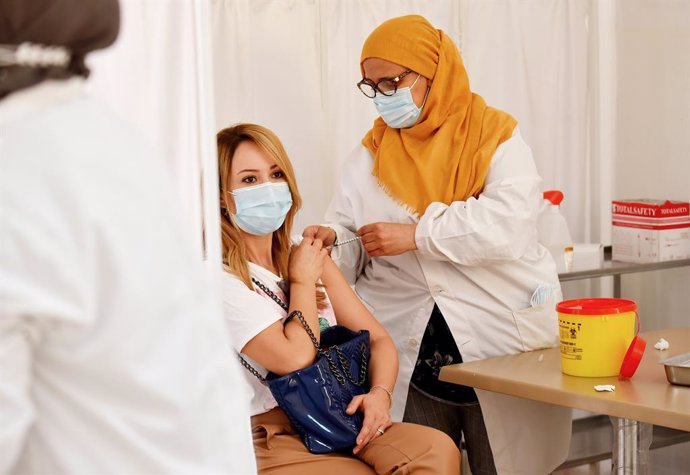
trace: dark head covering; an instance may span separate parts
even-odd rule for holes
[[[46,79],[63,79],[78,75],[86,77],[90,73],[83,60],[87,53],[111,45],[118,36],[120,18],[118,0],[0,0],[0,45],[17,45],[27,42],[48,46],[59,46],[67,48],[71,54],[71,60],[66,67],[41,68],[24,66],[14,66],[0,67],[0,98],[14,91],[34,85]]]

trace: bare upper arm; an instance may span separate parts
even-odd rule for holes
[[[295,345],[286,338],[284,331],[284,326],[282,321],[277,321],[259,333],[246,343],[242,349],[242,353],[250,357],[269,371],[281,375],[286,374],[303,368],[310,364],[313,357],[312,351],[295,351]]]
[[[339,325],[342,325],[352,330],[360,330],[365,329],[370,332],[370,338],[374,340],[382,338],[390,338],[387,331],[383,327],[360,300],[348,283],[339,269],[331,259],[327,258],[325,263],[322,277],[322,281],[326,289]]]

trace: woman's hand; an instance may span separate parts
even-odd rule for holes
[[[357,444],[353,451],[354,454],[358,453],[363,447],[373,439],[381,435],[378,429],[384,430],[391,426],[392,422],[390,416],[390,402],[387,394],[382,391],[374,391],[363,395],[355,396],[346,409],[346,414],[354,414],[357,410],[361,410],[364,415],[364,419],[362,428],[356,439]]]
[[[417,249],[415,238],[416,224],[404,224],[385,222],[378,222],[362,226],[357,232],[367,253],[372,257],[385,256],[393,256]]]
[[[292,247],[289,262],[289,279],[291,284],[303,284],[314,285],[318,280],[323,272],[324,260],[327,255],[327,250],[324,248],[321,240],[305,237],[300,244]]]
[[[326,226],[312,225],[305,228],[302,234],[304,238],[308,237],[314,239],[318,239],[322,241],[324,247],[330,246],[335,242],[336,238],[336,232],[331,228]]]

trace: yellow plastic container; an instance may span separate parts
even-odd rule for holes
[[[559,325],[561,360],[563,373],[574,376],[595,377],[606,377],[618,375],[624,358],[636,332],[637,305],[634,301],[621,299],[603,298],[579,299],[560,302],[557,306]]]

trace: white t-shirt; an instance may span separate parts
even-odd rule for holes
[[[255,285],[256,290],[252,291],[236,276],[230,273],[225,273],[223,279],[224,314],[235,351],[240,352],[250,340],[277,321],[284,321],[287,317],[287,312]],[[267,387],[248,371],[244,370],[244,377],[252,390],[250,409],[251,416],[267,412],[278,405]],[[251,276],[263,284],[281,300],[285,303],[289,303],[286,299],[285,295],[278,285],[281,278],[268,270],[250,262],[249,267]],[[319,311],[319,316],[327,320],[330,326],[336,324],[335,316],[330,305],[326,308]],[[261,365],[245,355],[241,355],[264,376],[267,372]]]
[[[82,80],[50,81],[13,94],[0,101],[0,473],[141,474],[255,474],[248,409],[248,394],[236,388],[242,368],[229,357],[218,289],[208,281],[189,229],[179,222],[177,203],[167,165],[148,150],[135,131],[86,96]]]

